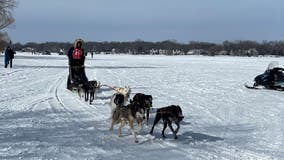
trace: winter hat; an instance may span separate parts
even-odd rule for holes
[[[80,43],[81,43],[81,48],[83,48],[84,41],[83,40],[79,38],[80,39],[76,39],[74,43],[74,48],[76,48],[77,44]]]

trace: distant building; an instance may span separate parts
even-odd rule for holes
[[[205,51],[201,49],[191,49],[193,50],[189,50],[186,54],[187,55],[200,55]]]
[[[33,55],[35,53],[35,49],[30,47],[25,47],[27,48],[22,48],[21,51],[24,52],[31,52]]]
[[[252,48],[248,50],[247,49],[246,54],[248,56],[255,56],[259,55],[259,52],[254,48]]]

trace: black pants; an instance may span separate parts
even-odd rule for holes
[[[10,64],[10,68],[12,68],[12,65],[13,59],[11,59],[6,62],[5,63],[5,68],[7,68],[8,64]]]
[[[12,65],[13,59],[10,59],[10,60],[9,64],[10,62],[10,68],[12,68]]]
[[[87,85],[88,83],[88,79],[85,72],[85,67],[79,67],[75,66],[77,67],[70,67],[69,69],[69,73],[67,81],[67,88],[69,88],[71,83],[80,84]]]

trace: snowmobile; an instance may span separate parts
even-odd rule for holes
[[[284,72],[283,74],[284,68],[279,68],[279,63],[274,61],[268,65],[268,66],[265,72],[264,73],[259,75],[254,78],[254,82],[253,86],[248,86],[250,85],[245,84],[245,87],[251,89],[270,89],[275,90],[284,91]]]

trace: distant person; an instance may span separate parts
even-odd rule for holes
[[[5,58],[4,59],[5,67],[6,69],[9,63],[10,63],[10,68],[12,68],[12,65],[14,57],[15,51],[9,46],[8,46],[5,51]]]
[[[70,48],[68,52],[69,68],[69,74],[67,82],[67,89],[72,89],[71,84],[75,83],[78,84],[82,84],[85,86],[87,86],[88,80],[87,76],[86,76],[84,63],[85,61],[85,56],[83,46],[83,41],[82,39],[78,39],[74,41],[74,46]]]
[[[93,56],[94,52],[91,52],[91,58],[93,58]]]
[[[14,56],[16,53],[11,47],[10,53],[9,51],[10,64],[10,68],[12,68],[12,67]]]
[[[5,51],[4,58],[4,66],[6,69],[8,65],[10,60],[9,55],[9,53],[10,47],[8,46]]]

